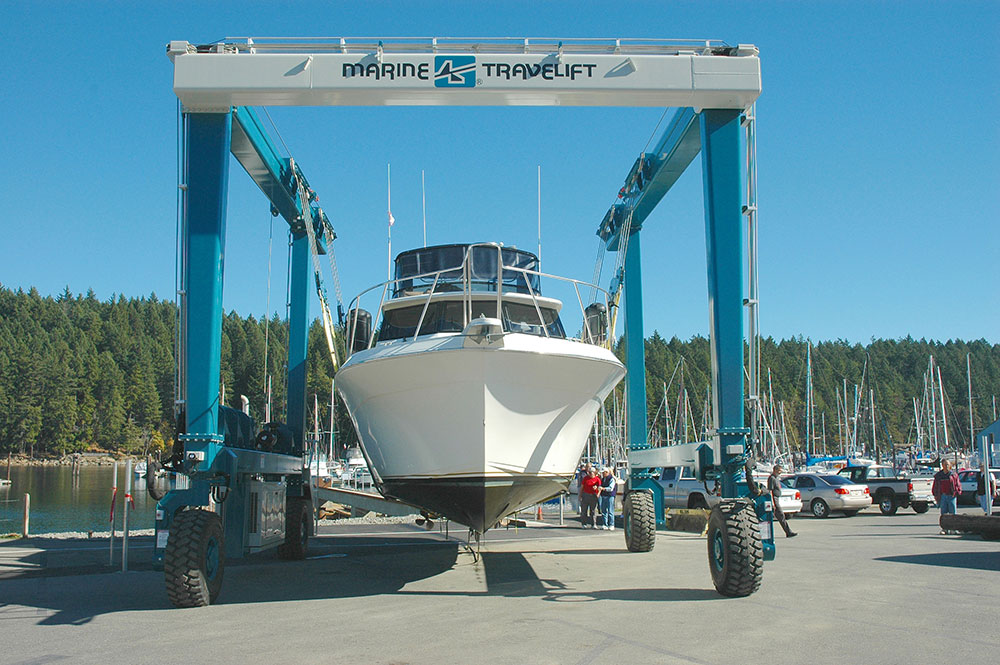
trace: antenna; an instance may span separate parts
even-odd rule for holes
[[[425,178],[424,169],[421,172],[422,200],[423,228],[423,246],[427,247],[426,226],[426,207],[425,184]]]
[[[541,213],[540,211],[541,193],[540,164],[537,168],[537,190],[538,194],[537,201],[538,230],[537,234],[538,242],[538,249],[537,254],[540,267],[541,263]]]
[[[394,218],[391,212],[391,164],[387,163],[387,202],[388,224],[388,247],[387,270],[387,281],[392,279],[392,261],[391,238],[391,229],[394,222]]]

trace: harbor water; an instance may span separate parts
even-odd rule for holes
[[[83,465],[74,476],[72,466],[12,466],[10,473],[11,486],[0,486],[0,533],[21,533],[24,493],[30,494],[30,533],[34,535],[58,532],[109,532],[114,465]],[[153,528],[155,503],[145,491],[145,479],[133,475],[133,490],[134,508],[129,515],[130,530]],[[125,463],[118,465],[118,492],[115,508],[116,531],[121,531],[123,506],[125,498]],[[6,479],[6,467],[0,474]]]

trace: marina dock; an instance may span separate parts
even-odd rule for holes
[[[937,513],[883,517],[871,508],[855,518],[795,518],[796,540],[780,540],[777,560],[766,564],[762,589],[749,598],[727,599],[715,593],[705,567],[705,539],[693,534],[660,531],[652,553],[627,553],[620,530],[605,532],[531,521],[526,528],[489,531],[478,563],[465,549],[463,540],[409,524],[324,526],[312,541],[308,560],[287,563],[268,553],[231,562],[226,571],[226,586],[216,605],[188,610],[173,610],[164,592],[161,573],[150,569],[151,539],[136,538],[130,546],[136,572],[108,573],[106,542],[28,539],[0,544],[0,615],[5,621],[4,663],[71,661],[77,663],[122,662],[122,634],[143,635],[141,642],[128,646],[127,662],[270,660],[303,663],[590,663],[605,662],[706,663],[739,662],[802,663],[808,649],[810,662],[893,662],[919,654],[919,662],[941,661],[956,653],[994,653],[997,641],[992,619],[1000,610],[1000,554],[996,543],[969,536],[938,536]]]

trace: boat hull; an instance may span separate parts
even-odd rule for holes
[[[507,333],[501,340],[471,347],[462,336],[441,336],[389,344],[356,355],[338,372],[337,385],[359,433],[362,446],[382,493],[485,532],[505,515],[558,494],[568,486],[602,401],[624,375],[623,365],[606,349],[573,341]]]

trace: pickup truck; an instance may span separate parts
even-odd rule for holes
[[[892,467],[884,465],[872,465],[868,466],[848,466],[839,470],[838,474],[849,479],[854,483],[866,485],[869,489],[873,503],[877,504],[883,515],[894,515],[900,507],[911,507],[918,514],[927,512],[934,501],[931,489],[933,479],[924,477],[909,477],[898,475]]]
[[[721,500],[714,492],[714,480],[703,482],[694,477],[693,470],[689,467],[676,466],[663,468],[657,481],[663,489],[664,508],[696,508],[709,509]],[[783,484],[783,489],[779,501],[779,505],[786,516],[794,515],[802,509],[802,505],[799,492]],[[766,485],[766,478],[755,477],[755,482]],[[739,483],[745,488],[746,483]]]

